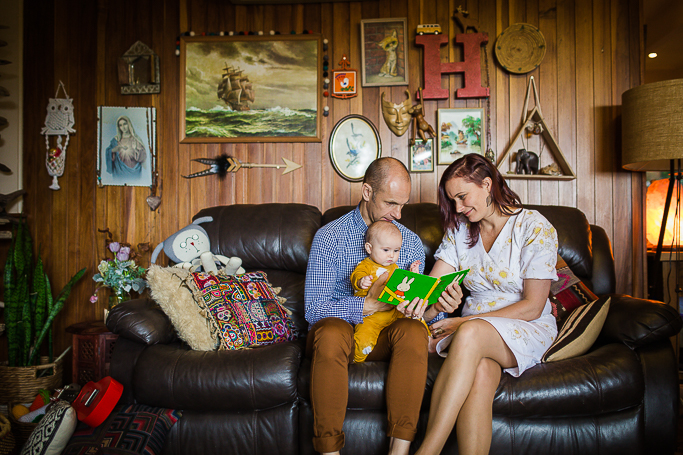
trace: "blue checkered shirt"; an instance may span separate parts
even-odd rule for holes
[[[360,261],[367,256],[364,246],[367,227],[358,208],[319,229],[314,238],[309,256],[305,286],[305,316],[311,326],[325,317],[336,317],[353,324],[363,323],[363,315],[364,297],[355,297],[350,280],[350,275]],[[407,269],[413,261],[420,260],[420,274],[424,271],[425,256],[422,243],[417,235],[398,222],[394,222],[401,232],[403,240],[397,263],[398,268]],[[445,315],[441,313],[430,322],[442,319]]]

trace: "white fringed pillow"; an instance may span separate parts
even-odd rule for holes
[[[189,289],[184,283],[189,275],[189,271],[175,267],[162,267],[152,264],[147,272],[147,279],[151,292],[151,296],[159,305],[172,322],[179,336],[183,340],[194,350],[205,351],[215,350],[217,346],[216,338],[212,337],[210,327],[206,318],[201,313]]]

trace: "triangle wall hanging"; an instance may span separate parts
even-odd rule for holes
[[[538,93],[534,77],[531,75],[528,87],[522,115],[523,122],[506,151],[500,158],[497,164],[497,168],[506,179],[535,179],[558,180],[571,180],[577,178],[562,152],[557,142],[550,131],[542,115]],[[535,134],[540,136],[541,153],[537,155],[524,147],[516,151],[513,162],[511,154],[513,148],[520,139],[524,146],[523,136],[527,131],[529,135]],[[527,114],[528,105],[532,86],[534,91],[534,96],[536,105],[532,111]],[[548,160],[547,156],[543,156],[543,142],[552,155],[552,160]]]

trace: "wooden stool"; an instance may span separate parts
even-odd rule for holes
[[[102,321],[79,322],[66,328],[67,333],[72,333],[73,352],[72,381],[82,386],[91,381],[97,381],[109,375],[111,357],[114,345],[118,335],[109,331]]]

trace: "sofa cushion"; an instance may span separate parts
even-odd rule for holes
[[[581,306],[599,299],[571,270],[571,269],[558,253],[556,266],[558,281],[551,282],[550,299],[553,310],[557,323],[558,330],[560,329],[573,310]]]
[[[305,282],[305,274],[285,270],[269,269],[262,269],[267,276],[270,283],[276,288],[281,288],[279,295],[287,300],[281,304],[291,312],[291,318],[297,330],[301,334],[305,334],[308,330],[308,323],[305,318],[304,288]]]
[[[299,340],[252,349],[235,351],[197,351],[185,348],[179,343],[147,347],[139,356],[133,372],[132,386],[136,400],[147,405],[174,409],[204,411],[248,411],[267,408],[296,401],[296,379],[302,351],[302,344]]]
[[[61,454],[73,433],[76,428],[77,422],[77,417],[76,412],[69,402],[60,400],[49,405],[47,411],[22,448],[21,455],[57,455]]]
[[[562,360],[581,355],[588,351],[598,337],[608,313],[610,305],[610,297],[603,297],[593,302],[583,305],[572,312],[560,330],[555,341],[541,358],[541,362],[549,362]]]
[[[177,339],[175,330],[169,318],[153,300],[147,299],[136,299],[123,302],[115,306],[110,312],[106,320],[106,324],[109,330],[123,338],[146,345],[151,345],[159,343],[170,343]]]
[[[680,332],[683,325],[683,320],[677,310],[673,307],[662,302],[640,299],[625,295],[611,295],[611,306],[600,336],[600,341],[609,342],[621,342],[632,349],[636,349],[655,342],[666,340]]]
[[[178,334],[193,349],[205,351],[214,350],[217,345],[216,338],[212,334],[209,324],[205,316],[201,314],[200,309],[197,305],[190,290],[184,281],[191,275],[189,271],[175,267],[160,267],[156,265],[151,265],[147,272],[147,280],[149,284],[152,298],[156,301],[170,319]]]
[[[276,293],[263,272],[252,272],[233,276],[219,274],[214,276],[206,273],[192,273],[186,283],[192,288],[196,303],[210,324],[212,336],[218,340],[220,349],[237,350],[291,341],[299,337],[285,308],[280,304]]]

